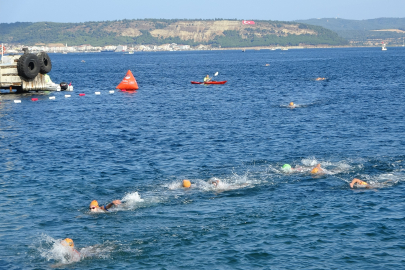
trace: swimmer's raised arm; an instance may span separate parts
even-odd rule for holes
[[[113,206],[115,206],[121,204],[121,201],[119,200],[115,200],[105,206],[106,209],[108,209],[112,207]]]
[[[355,184],[356,184],[368,187],[369,185],[369,184],[361,180],[360,179],[354,178],[350,184],[350,187],[353,188]]]

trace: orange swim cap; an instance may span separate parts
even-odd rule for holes
[[[316,174],[318,172],[318,168],[316,166],[315,168],[311,170],[311,174]]]
[[[295,104],[292,102],[291,101],[289,105],[292,106]]]
[[[191,186],[191,182],[189,180],[185,179],[184,181],[183,179],[183,187],[188,188]]]
[[[90,208],[95,207],[99,207],[99,205],[97,201],[98,200],[93,200],[90,204]]]
[[[72,239],[68,238],[67,238],[62,241],[62,245],[66,246],[66,244],[71,247],[73,248],[74,247],[74,243]]]

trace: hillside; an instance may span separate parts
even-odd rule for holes
[[[402,44],[405,33],[405,18],[381,18],[365,20],[349,20],[337,18],[324,18],[322,19],[296,20],[296,22],[320,26],[333,31],[343,38],[344,38],[353,42],[361,42],[366,43],[372,40],[379,40],[388,42],[392,44]]]
[[[238,47],[261,46],[289,46],[325,44],[330,45],[344,45],[348,42],[335,33],[322,27],[293,22],[265,21],[255,21],[255,24],[245,25],[239,20],[178,20],[146,19],[144,20],[132,20],[74,23],[55,23],[49,22],[0,24],[0,42],[9,43],[31,45],[38,43],[65,43],[72,45],[90,44],[94,46],[100,46],[112,44],[156,44],[173,43],[193,45],[205,44],[215,47]]]

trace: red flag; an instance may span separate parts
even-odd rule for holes
[[[243,20],[242,23],[244,25],[253,25],[256,23],[253,21],[249,21]]]

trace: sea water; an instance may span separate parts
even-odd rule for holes
[[[49,75],[54,82],[71,82],[75,89],[70,98],[64,98],[64,93],[0,94],[0,269],[47,269],[56,268],[81,269],[405,269],[405,224],[404,174],[405,48],[391,48],[385,52],[377,48],[347,48],[342,49],[311,49],[280,51],[209,51],[138,53],[127,55],[118,53],[50,55],[54,67]],[[140,88],[133,92],[112,92],[128,71],[132,71]],[[102,205],[121,198],[123,204],[106,213],[89,213],[89,203],[96,199]],[[67,237],[72,239],[81,257],[74,259],[60,242]],[[213,77],[217,81],[227,80],[225,85],[192,85],[190,81],[202,81],[207,74]],[[372,184],[374,189],[351,189],[348,184],[355,177]],[[314,176],[309,171],[320,162],[325,174]],[[192,184],[190,189],[182,188],[182,179],[189,179]],[[284,171],[280,168],[286,163],[299,170]],[[296,108],[289,108],[289,102],[295,102]],[[216,188],[210,182],[218,180]]]

